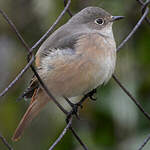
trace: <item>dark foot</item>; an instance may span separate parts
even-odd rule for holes
[[[91,100],[96,101],[96,100],[97,99],[92,96],[96,93],[96,89],[95,89],[85,95],[79,102],[75,104],[70,101],[67,97],[64,97],[65,99],[72,108],[73,109],[69,112],[68,112],[66,120],[67,124],[68,123],[71,116],[74,115],[78,118],[77,119],[81,120],[80,119],[78,113],[79,106],[80,108],[84,107],[82,105],[85,100],[89,97]]]
[[[96,93],[96,89],[93,90],[85,95],[82,99],[81,102],[82,102],[89,97],[91,100],[96,101],[96,98],[94,98],[94,94]]]
[[[81,109],[83,107],[81,103],[80,105],[80,102],[75,104],[70,101],[67,97],[64,97],[68,103],[72,108],[73,109],[69,112],[68,112],[66,120],[66,122],[68,122],[71,116],[73,115],[77,116],[75,117],[80,120],[78,113],[79,106]]]
[[[95,88],[94,90],[93,90],[89,93],[87,94],[89,94],[89,98],[94,101],[96,101],[96,98],[94,98],[94,94],[97,92]]]

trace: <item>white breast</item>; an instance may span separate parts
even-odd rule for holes
[[[99,67],[99,69],[95,70],[95,74],[93,76],[95,81],[93,83],[95,84],[93,88],[93,89],[104,83],[104,84],[108,82],[108,81],[111,77],[114,71],[115,67],[116,58],[115,53],[112,55],[111,54],[106,57],[102,60],[98,60],[96,65],[98,66],[95,68],[95,69]]]

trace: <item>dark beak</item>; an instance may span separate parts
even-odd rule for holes
[[[112,16],[112,20],[111,21],[113,22],[117,20],[119,20],[125,18],[124,16]]]

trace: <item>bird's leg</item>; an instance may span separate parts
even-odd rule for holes
[[[80,107],[82,107],[77,103],[75,104],[70,101],[67,97],[64,97],[65,99],[72,108],[73,109],[69,112],[68,113],[67,115],[66,122],[68,122],[71,116],[71,115],[75,115],[79,120],[78,109]]]
[[[85,95],[84,96],[79,102],[74,104],[75,103],[73,103],[66,97],[64,97],[65,99],[72,108],[72,110],[68,113],[66,121],[68,122],[71,116],[72,115],[76,115],[77,118],[80,119],[78,113],[79,106],[81,108],[83,108],[83,105],[82,105],[85,100],[89,97],[89,98],[94,101],[97,99],[93,98],[93,96],[96,92],[96,89],[95,89]]]
[[[96,98],[93,97],[94,95],[97,91],[98,90],[94,89],[92,91],[87,94],[90,99],[94,101],[96,101]]]
[[[85,95],[84,96],[79,102],[74,105],[76,105],[82,107],[80,108],[84,107],[82,105],[85,100],[89,97],[91,100],[95,101],[97,99],[93,98],[93,96],[96,92],[96,89],[95,89]]]

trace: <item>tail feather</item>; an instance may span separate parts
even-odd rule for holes
[[[15,132],[12,138],[13,141],[18,141],[20,138],[22,134],[25,129],[30,123],[38,114],[41,110],[48,102],[49,100],[46,98],[44,98],[40,96],[40,98],[41,98],[43,99],[38,99],[38,98],[33,101],[29,106],[26,112],[20,122],[16,130],[15,131]]]

